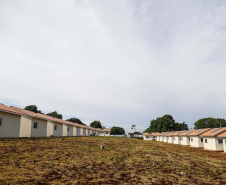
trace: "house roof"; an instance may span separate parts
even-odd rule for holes
[[[206,128],[202,129],[199,129],[194,132],[188,134],[188,136],[198,136],[210,130],[212,128]]]
[[[160,134],[159,132],[147,132],[149,133],[145,132],[142,134],[145,136],[156,136]]]
[[[26,115],[36,118],[40,119],[49,120],[53,121],[54,120],[46,117],[42,114],[35,113],[31,111],[23,109],[13,106],[11,106],[13,109],[25,114]]]
[[[178,136],[186,136],[191,133],[195,132],[197,130],[187,130],[189,131],[185,131]]]
[[[1,103],[0,104],[0,111],[6,112],[19,115],[27,115],[19,111],[14,109],[11,107],[5,105]]]
[[[111,128],[95,128],[99,131],[103,131],[110,132],[111,130]]]
[[[226,127],[223,127],[219,128],[214,128],[206,132],[201,135],[202,136],[204,137],[205,136],[209,137],[213,136],[217,136],[222,133],[225,132],[226,132]]]
[[[172,136],[178,136],[183,133],[189,131],[187,130],[183,130],[181,131],[177,131],[172,134]]]
[[[224,133],[219,134],[217,137],[226,137],[226,132],[222,132]]]

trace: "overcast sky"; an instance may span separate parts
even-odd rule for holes
[[[222,118],[226,119],[226,0],[220,0],[124,0],[32,0],[0,0],[0,102],[9,105],[15,105],[23,108],[27,105],[33,104],[46,113],[55,110],[63,114],[64,118],[77,117],[87,124],[94,120],[100,120],[106,127],[117,126],[125,127],[128,132],[133,124],[137,125],[137,129],[142,131],[150,125],[150,121],[166,114],[171,114],[177,122],[185,122],[192,128],[194,122],[201,118],[208,117]]]

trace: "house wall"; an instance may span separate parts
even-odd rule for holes
[[[77,127],[76,128],[76,136],[81,136],[81,128]]]
[[[50,121],[47,121],[47,132],[46,136],[48,137],[53,136],[54,122]]]
[[[99,136],[110,136],[110,132],[109,131],[105,132],[107,131],[99,131]]]
[[[55,124],[57,126],[57,130],[53,129],[53,136],[63,136],[63,124],[57,123],[55,121],[54,126],[55,128]]]
[[[176,136],[173,137],[174,139],[173,143],[176,144],[181,144],[180,137]]]
[[[161,135],[159,140],[162,142],[163,141],[163,137]]]
[[[173,143],[173,137],[168,137],[169,139],[168,138],[168,143]]]
[[[80,131],[81,135],[82,136],[86,136],[86,129],[84,128],[80,128],[81,133]]]
[[[195,147],[204,147],[203,141],[202,143],[201,141],[201,137],[195,136],[191,136],[190,139],[190,146]]]
[[[47,135],[47,120],[44,120],[36,118],[32,118],[31,131],[31,137],[46,137]],[[38,124],[37,128],[34,128],[34,122],[37,122]]]
[[[168,137],[164,137],[163,143],[164,142],[168,142]]]
[[[183,136],[179,137],[183,140],[180,140],[182,146],[183,145],[190,145],[189,137],[185,136]]]
[[[226,138],[223,138],[223,144],[224,152],[226,152]]]
[[[67,136],[73,136],[73,132],[74,130],[72,125],[67,125]],[[69,128],[69,132],[68,130]]]
[[[19,115],[15,115],[10,113],[0,112],[0,116],[2,119],[2,126],[0,128],[0,137],[19,137],[20,135],[20,130],[21,116]]]
[[[86,129],[86,136],[90,136],[91,132],[90,133],[90,129]]]
[[[203,137],[204,141],[204,149],[213,150],[221,151],[221,150],[223,151],[224,150],[223,145],[224,144],[218,144],[218,138],[212,137]],[[207,138],[207,144],[205,141]]]
[[[156,136],[143,136],[143,140],[156,140],[157,139]]]
[[[26,116],[21,116],[20,126],[19,137],[31,137],[31,131],[32,121],[32,117],[28,116],[24,117]]]
[[[63,129],[63,136],[67,136],[67,125],[65,124],[62,125]]]

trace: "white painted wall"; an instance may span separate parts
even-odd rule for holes
[[[144,137],[143,135],[143,140],[156,140],[157,139],[156,136],[149,136],[145,135]]]
[[[31,137],[31,131],[32,121],[32,117],[28,116],[24,117],[26,116],[21,116],[20,124],[19,137]]]
[[[36,118],[32,118],[31,131],[31,137],[46,137],[47,135],[47,120],[44,120]],[[36,128],[34,128],[34,122],[37,122],[38,123],[38,127]]]
[[[168,143],[173,143],[174,141],[173,142],[173,137],[171,136],[169,137],[168,138]]]
[[[67,125],[67,136],[73,136],[73,132],[74,130],[72,125]]]
[[[19,137],[20,135],[20,129],[21,117],[20,115],[16,115],[9,113],[4,112],[0,112],[0,116],[2,119],[2,126],[0,128],[0,137],[14,137],[12,138]]]
[[[218,143],[218,139],[219,139],[221,138],[209,137],[203,137],[204,141],[204,149],[213,150],[219,151],[223,151],[224,150],[223,145],[224,144],[220,144]],[[206,142],[207,139],[207,144]]]
[[[57,137],[62,136],[63,136],[63,125],[59,123],[56,123],[55,121],[54,126],[54,127],[57,126],[57,130],[53,129],[53,136],[59,136]]]
[[[181,138],[180,142],[181,140],[181,145],[190,145],[189,137],[185,136],[181,136],[180,138]]]
[[[202,138],[198,136],[191,136],[190,139],[190,146],[193,147],[204,147],[204,142],[201,142],[201,140]]]
[[[175,136],[173,137],[174,139],[174,144],[181,144],[181,141],[179,136]]]
[[[46,136],[48,137],[53,136],[53,132],[54,122],[52,121],[47,121],[47,132]]]
[[[63,136],[67,136],[67,125],[65,124],[62,125],[63,129]]]
[[[226,152],[226,138],[223,138],[223,144],[224,152]]]

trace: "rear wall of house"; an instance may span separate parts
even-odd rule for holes
[[[181,145],[190,145],[190,142],[188,137],[186,136],[180,137],[182,140],[181,141]]]
[[[67,129],[70,129],[68,130],[67,131],[67,136],[73,136],[73,126],[69,125],[67,125]]]
[[[31,133],[31,137],[46,137],[47,135],[47,120],[44,120],[36,118],[32,118]],[[37,124],[37,128],[34,128],[34,123],[36,122]]]
[[[2,118],[2,124],[0,128],[0,137],[19,137],[20,131],[20,125],[21,117],[20,115],[10,114],[11,113],[0,112],[0,118]]]
[[[31,137],[31,131],[32,121],[32,117],[28,116],[27,117],[23,116],[21,116],[20,129],[20,135],[18,136],[23,137]]]
[[[204,140],[204,148],[210,150],[217,150],[219,151],[224,150],[223,145],[224,144],[219,144],[218,142],[218,138],[212,137],[205,137],[203,138]],[[206,142],[207,139],[207,144]]]
[[[63,136],[63,125],[59,123],[54,123],[54,127],[56,126],[57,126],[57,128],[55,131],[55,127],[53,130],[53,136],[60,136],[58,137]]]

